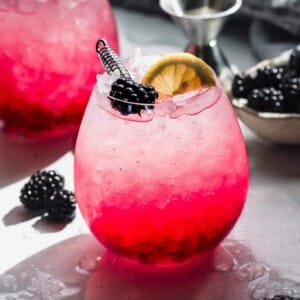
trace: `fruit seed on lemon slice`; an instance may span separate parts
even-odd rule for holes
[[[211,68],[201,59],[189,53],[171,53],[163,56],[156,61],[145,73],[141,80],[143,84],[147,83],[152,85],[159,94],[158,101],[164,98],[196,90],[202,87],[210,87],[216,85],[215,77]]]

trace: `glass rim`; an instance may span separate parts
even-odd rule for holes
[[[217,85],[214,87],[206,88],[191,92],[189,96],[184,96],[174,100],[174,97],[167,97],[155,103],[145,103],[128,101],[111,96],[108,93],[95,89],[95,98],[97,102],[97,106],[116,117],[127,120],[134,121],[148,121],[156,116],[157,117],[165,117],[176,118],[185,115],[195,115],[207,110],[214,106],[222,97],[222,89]],[[131,107],[134,111],[123,114],[122,112],[125,107],[121,108],[124,104],[130,111]],[[136,120],[136,115],[140,117]]]
[[[220,88],[218,86],[214,86],[212,87],[205,87],[194,91],[190,91],[185,94],[181,94],[173,96],[165,96],[167,97],[161,99],[160,101],[151,103],[129,101],[118,98],[108,95],[105,97],[109,100],[111,100],[123,103],[128,104],[139,106],[158,106],[164,104],[179,104],[179,105],[184,103],[190,99],[196,97],[202,97],[209,91],[216,88]],[[174,100],[177,96],[178,100]],[[179,98],[183,97],[180,100]],[[195,100],[196,101],[199,99]]]
[[[128,101],[118,98],[111,96],[110,97],[108,94],[107,99],[115,101],[120,102],[127,104],[135,105],[140,106],[152,106],[160,104],[161,103],[148,103],[136,102]]]

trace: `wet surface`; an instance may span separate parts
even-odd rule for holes
[[[145,299],[229,299],[259,299],[276,294],[283,294],[295,296],[300,296],[300,283],[283,276],[270,266],[256,259],[251,250],[243,242],[228,238],[219,246],[213,254],[197,264],[182,269],[159,271],[141,268],[127,264],[105,251],[93,237],[87,234],[81,234],[58,243],[40,252],[35,254],[8,270],[0,276],[0,299],[70,299],[74,300],[85,299],[105,299],[109,300],[126,299],[140,300]]]

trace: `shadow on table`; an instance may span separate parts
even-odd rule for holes
[[[61,157],[61,156],[74,148],[75,137],[70,135],[56,137],[52,137],[48,139],[38,141],[21,139],[13,138],[15,139],[10,138],[2,132],[0,132],[0,188],[15,182],[30,175],[36,171],[45,167]]]
[[[82,234],[59,243],[36,254],[15,266],[0,276],[0,295],[8,297],[20,297],[20,299],[58,299],[81,300],[163,300],[167,299],[178,300],[215,300],[250,299],[249,286],[249,280],[257,279],[257,275],[264,276],[264,270],[254,274],[246,268],[254,259],[252,254],[243,244],[233,240],[224,241],[216,250],[210,258],[197,265],[177,271],[152,272],[134,269],[108,254],[92,236]]]
[[[23,205],[21,205],[13,208],[3,217],[2,221],[5,226],[10,226],[15,225],[20,223],[29,221],[30,220],[39,216],[41,212],[37,211],[30,211],[26,209]]]
[[[51,222],[51,220],[47,220],[47,218],[45,215],[41,215],[41,211],[31,211],[27,209],[22,205],[13,208],[3,217],[2,221],[5,226],[10,226],[29,221],[30,220],[35,219],[35,222],[30,226],[37,231],[42,234],[47,233],[51,233],[58,232],[64,229],[68,224],[68,222]]]

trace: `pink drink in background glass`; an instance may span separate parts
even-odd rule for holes
[[[229,232],[237,220],[243,208],[248,185],[248,167],[244,141],[234,113],[226,95],[220,86],[201,90],[174,98],[170,101],[155,104],[155,108],[146,113],[125,116],[111,108],[106,89],[108,74],[98,76],[98,84],[94,89],[86,110],[77,139],[75,158],[75,185],[76,197],[82,213],[89,227],[98,240],[114,253],[130,261],[162,267],[172,267],[195,260],[215,247]],[[151,60],[147,57],[143,62]]]
[[[5,130],[11,132],[34,136],[53,135],[78,130],[80,122],[97,74],[103,70],[94,54],[94,42],[101,33],[106,38],[114,49],[118,52],[118,41],[114,17],[108,0],[49,0],[45,1],[29,0],[8,1],[0,0],[0,63],[1,67],[0,78],[0,120],[4,121]]]

